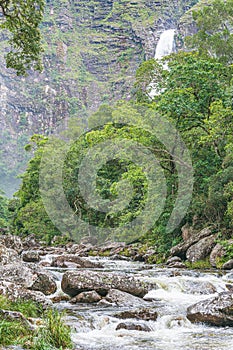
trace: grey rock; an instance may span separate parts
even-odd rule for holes
[[[186,266],[183,262],[179,262],[177,261],[172,263],[171,263],[166,267],[171,268],[180,268],[178,269],[182,268],[186,268]]]
[[[216,297],[206,300],[204,300],[191,306],[187,310],[187,317],[190,321],[195,323],[198,322],[203,322],[210,325],[217,326],[233,326],[233,297],[232,293],[228,292],[222,292]]]
[[[87,292],[83,292],[79,294],[70,300],[71,303],[95,303],[100,301],[101,300],[101,296],[95,291],[91,291]]]
[[[30,290],[39,291],[46,295],[50,295],[56,292],[57,288],[57,287],[56,283],[51,275],[45,272],[39,272],[38,270],[37,275],[37,276],[34,282],[28,287]]]
[[[209,282],[205,281],[200,281],[197,279],[193,280],[184,280],[182,283],[183,291],[188,294],[194,294],[205,295],[212,294],[217,292],[217,290],[213,284]]]
[[[176,256],[175,256],[168,258],[166,262],[167,265],[171,264],[175,262],[181,262],[182,261],[180,257]]]
[[[147,321],[151,320],[156,321],[158,315],[157,311],[154,310],[150,308],[138,308],[140,309],[127,310],[120,312],[114,315],[114,317],[122,319],[126,319],[133,318],[142,320]]]
[[[20,258],[17,252],[18,251],[12,250],[14,249],[7,248],[4,245],[0,244],[0,266],[3,265],[12,264],[10,263],[16,264],[20,263]]]
[[[216,243],[215,244],[216,239],[216,235],[211,235],[209,236],[201,239],[196,243],[194,244],[187,250],[186,255],[187,259],[191,262],[196,262],[196,261],[205,259],[211,252]]]
[[[43,308],[45,309],[52,306],[52,302],[41,292],[37,291],[32,291],[25,288],[24,287],[14,283],[5,281],[0,281],[0,294],[6,296],[11,300],[13,301],[17,301],[19,299],[28,300],[32,300],[42,305]]]
[[[233,269],[233,259],[231,259],[229,260],[223,264],[222,269],[226,270],[230,270]]]
[[[202,230],[201,231],[194,234],[188,239],[184,242],[182,242],[175,246],[171,248],[170,252],[172,256],[178,256],[182,259],[186,259],[186,251],[193,245],[199,241],[203,238],[210,236],[212,233],[211,228],[207,227]]]
[[[122,329],[131,330],[139,331],[150,332],[152,330],[146,323],[142,322],[122,322],[117,325],[116,330],[120,330]]]
[[[102,296],[106,295],[110,289],[117,289],[131,294],[136,296],[143,297],[150,289],[158,287],[154,284],[150,285],[137,279],[132,276],[123,276],[123,275],[105,272],[83,271],[78,270],[76,271],[66,271],[63,276],[61,286],[63,291],[69,295],[74,296],[82,292],[94,290]]]
[[[20,254],[22,252],[23,248],[23,246],[21,238],[17,236],[8,234],[9,235],[0,236],[0,243],[2,244],[7,248],[13,249],[14,250],[18,253]]]
[[[137,306],[141,306],[146,304],[144,300],[140,298],[125,292],[115,289],[110,289],[107,294],[105,298],[109,303],[114,304],[120,306],[132,306],[136,307]]]
[[[40,260],[40,256],[38,251],[34,250],[30,250],[26,251],[23,251],[21,255],[22,260],[26,262],[39,262]]]
[[[216,267],[217,261],[219,259],[223,257],[225,253],[225,250],[223,246],[218,243],[217,243],[212,250],[210,254],[210,262],[211,266]]]
[[[69,267],[69,263],[75,263],[77,268],[101,268],[103,267],[102,264],[85,259],[82,258],[77,255],[67,254],[63,254],[65,255],[60,255],[56,257],[54,257],[52,261],[51,266],[56,267],[65,268]]]
[[[57,288],[56,283],[51,275],[47,272],[38,268],[36,265],[32,265],[20,263],[18,264],[9,264],[4,266],[0,266],[0,280],[10,282],[16,283],[24,288],[30,289],[32,290],[39,291],[47,295],[51,294],[55,292]]]

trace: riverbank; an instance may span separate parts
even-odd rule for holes
[[[93,254],[93,245],[89,242],[79,244],[69,243],[63,246],[49,247],[42,246],[32,237],[27,237],[24,241],[15,236],[6,235],[0,237],[0,293],[13,302],[18,302],[19,299],[33,301],[38,304],[45,310],[52,309],[57,311],[59,316],[64,310],[67,316],[63,320],[71,329],[72,339],[74,348],[82,350],[155,349],[190,349],[191,344],[193,349],[208,350],[233,349],[233,319],[231,311],[233,307],[233,273],[229,271],[219,270],[215,268],[203,270],[191,270],[186,267],[179,257],[173,257],[165,264],[151,264],[134,258],[137,254],[130,257],[122,254],[126,248],[123,243],[110,243],[98,248],[111,256],[89,256],[90,250]],[[33,326],[31,318],[26,317],[27,322]],[[30,343],[26,348],[34,349]]]

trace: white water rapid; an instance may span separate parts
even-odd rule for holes
[[[92,260],[100,262],[104,265],[104,271],[111,272],[116,272],[124,275],[137,277],[146,283],[156,283],[158,288],[150,291],[141,301],[143,307],[147,307],[157,312],[158,316],[156,321],[145,321],[151,332],[124,329],[116,330],[117,325],[124,320],[116,318],[115,314],[121,311],[138,309],[138,305],[128,307],[115,304],[107,306],[103,306],[96,304],[72,304],[63,301],[55,306],[60,310],[66,310],[67,314],[66,322],[73,328],[72,337],[75,344],[74,350],[233,350],[233,327],[214,327],[201,324],[193,324],[187,319],[186,314],[187,307],[201,300],[209,299],[223,291],[227,291],[226,283],[233,283],[233,274],[229,273],[223,276],[217,271],[206,272],[160,268],[156,266],[149,266],[143,263],[124,261],[114,261],[107,258],[96,258]],[[136,319],[130,319],[132,323]],[[57,270],[53,267],[52,271]]]

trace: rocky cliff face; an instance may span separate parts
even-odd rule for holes
[[[1,98],[0,121],[0,138],[1,142],[0,161],[1,166],[0,175],[0,186],[9,194],[14,193],[14,179],[15,174],[22,171],[25,165],[26,158],[23,148],[31,134],[38,133],[49,134],[54,132],[63,121],[67,122],[70,117],[85,118],[101,104],[106,102],[110,103],[121,98],[130,99],[135,72],[141,62],[154,56],[156,45],[162,30],[170,28],[175,28],[181,16],[198,1],[196,0],[165,0],[161,1],[149,0],[97,0],[93,1],[61,0],[47,0],[47,6],[43,26],[45,52],[44,57],[44,70],[42,74],[32,73],[26,78],[18,77],[4,67],[4,52],[6,48],[6,35],[1,32],[0,88]]]

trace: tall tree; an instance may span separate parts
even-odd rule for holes
[[[201,54],[208,53],[212,57],[217,57],[221,62],[228,63],[232,63],[233,59],[233,36],[232,32],[233,18],[233,0],[212,0],[204,4],[198,4],[197,9],[192,14],[198,30],[196,34],[186,38],[187,47],[198,49]]]
[[[2,23],[0,24],[0,28],[8,31],[10,35],[9,40],[9,50],[6,55],[6,62],[7,68],[12,68],[16,70],[17,75],[25,75],[28,69],[32,69],[41,71],[42,69],[41,54],[43,50],[41,42],[41,35],[39,27],[43,17],[45,2],[45,0],[0,0],[0,11],[2,14]]]

